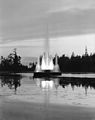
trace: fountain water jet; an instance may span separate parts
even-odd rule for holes
[[[55,58],[55,65],[54,65],[52,56],[50,55],[49,54],[49,45],[48,30],[48,25],[47,28],[47,33],[46,31],[47,35],[46,33],[45,46],[45,52],[42,56],[41,61],[39,56],[38,59],[38,60],[34,74],[34,77],[49,77],[54,76],[61,75],[61,74],[58,63],[58,57],[56,53]]]

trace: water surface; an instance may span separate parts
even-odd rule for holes
[[[40,103],[48,105],[52,104],[61,105],[73,105],[95,107],[95,79],[92,74],[92,78],[90,73],[89,77],[85,77],[80,74],[81,77],[80,78],[78,74],[78,77],[73,75],[73,77],[68,76],[57,78],[50,78],[44,79],[46,78],[41,79],[37,78],[33,79],[31,72],[26,74],[21,74],[21,76],[17,76],[6,77],[4,76],[0,77],[0,85],[1,83],[0,90],[0,96],[3,96],[6,100],[6,96],[9,100],[23,101],[30,102]],[[16,86],[16,90],[15,88]]]

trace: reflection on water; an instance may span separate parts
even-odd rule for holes
[[[65,90],[65,87],[70,86],[72,89],[73,91],[75,87],[77,87],[81,88],[81,87],[85,89],[86,95],[87,93],[87,89],[89,88],[91,88],[95,89],[95,78],[75,78],[65,77],[63,78],[56,78],[50,79],[46,80],[48,79],[43,79],[37,78],[35,79],[37,86],[41,87],[43,89],[49,89],[47,90],[52,89],[53,89],[54,86],[56,89],[60,86],[62,86]]]
[[[41,88],[42,91],[44,91],[44,102],[47,106],[45,107],[48,107],[50,103],[51,104],[69,104],[84,105],[88,106],[86,105],[94,106],[95,104],[95,79],[93,78],[76,78],[64,77],[64,78],[42,79],[37,78],[35,79],[34,80],[37,86]]]
[[[21,77],[22,76],[2,76],[0,77],[1,81],[1,87],[3,87],[7,85],[9,88],[10,89],[14,89],[15,91],[15,93],[16,95],[17,87],[20,87],[21,83],[20,81]]]
[[[81,87],[85,89],[85,93],[87,94],[87,89],[90,88],[91,90],[91,88],[95,89],[95,78],[71,78],[65,77],[67,78],[62,78],[59,80],[59,84],[64,88],[65,88],[65,86],[71,85],[73,91],[75,87],[77,87],[81,88]]]
[[[48,90],[53,88],[54,82],[53,80],[42,80],[38,78],[36,79],[35,79],[37,86],[42,88],[43,89],[47,89]]]
[[[37,78],[33,79],[31,75],[32,74],[28,75],[21,76],[17,76],[5,77],[6,76],[0,77],[1,87],[0,89],[3,91],[0,91],[1,92],[6,92],[6,90],[4,89],[3,89],[6,85],[10,90],[14,89],[16,94],[17,91],[17,93],[16,98],[14,95],[14,98],[22,100],[29,100],[33,102],[45,102],[47,104],[51,104],[49,103],[56,104],[71,104],[69,103],[76,104],[84,104],[95,105],[95,78],[73,78],[68,77],[60,78],[51,78],[47,79],[41,78],[42,79]],[[8,91],[8,88],[7,90]]]

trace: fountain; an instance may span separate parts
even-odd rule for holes
[[[48,34],[46,34],[45,45],[45,53],[41,56],[43,57],[38,57],[38,60],[34,74],[34,77],[52,77],[56,76],[61,75],[61,74],[58,63],[58,57],[56,53],[55,58],[55,65],[54,65],[52,56],[49,54],[49,43]],[[48,25],[47,28],[47,32],[45,33],[48,33]]]
[[[34,77],[54,77],[60,75],[61,75],[61,74],[58,63],[58,57],[56,53],[55,58],[55,65],[54,65],[52,56],[47,53],[44,53],[42,57],[41,56],[41,61],[39,56],[38,59],[38,60],[34,74]]]

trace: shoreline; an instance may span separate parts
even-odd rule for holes
[[[57,76],[57,77],[58,78],[62,78],[66,77],[70,78],[68,77],[81,78],[95,78],[95,73],[62,73],[62,75],[61,76]],[[20,72],[16,73],[10,72],[0,72],[0,76],[23,76],[23,73],[25,77],[25,73],[27,77],[27,74],[32,74],[32,77],[34,73],[32,72]],[[56,77],[52,77],[52,78],[56,78]]]
[[[34,73],[32,71],[30,72],[10,72],[6,71],[8,72],[0,72],[0,76],[10,76],[19,75],[25,73]]]
[[[69,77],[82,78],[95,78],[95,73],[73,73],[75,74],[69,73],[62,73],[62,76],[58,77],[60,78],[65,77]]]

